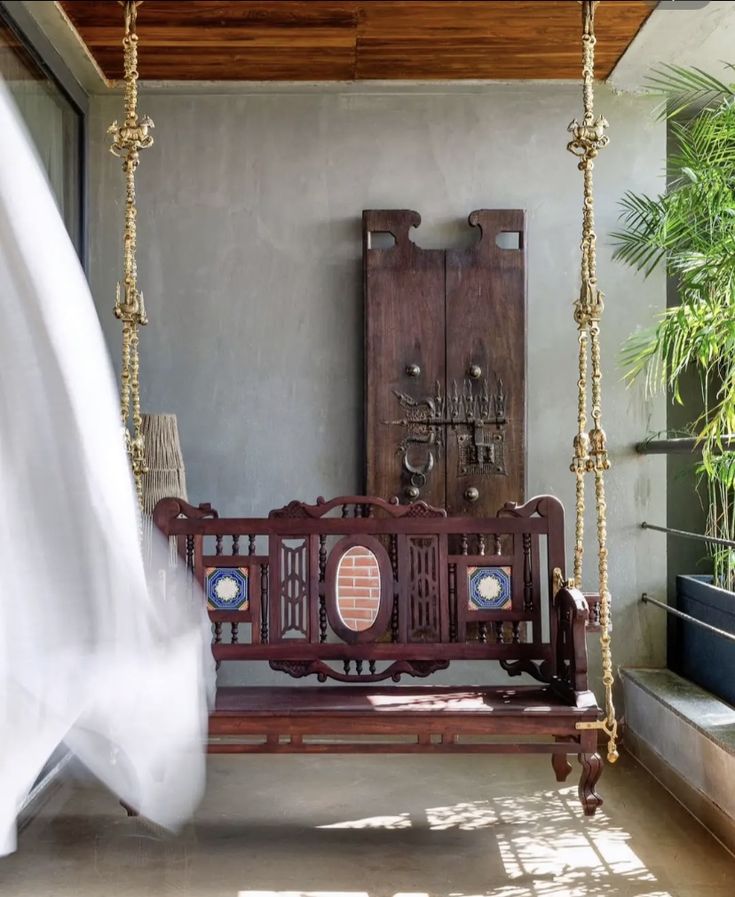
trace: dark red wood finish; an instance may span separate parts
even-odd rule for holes
[[[401,463],[395,449],[402,436],[397,428],[385,422],[403,417],[395,392],[409,392],[423,396],[432,396],[437,380],[444,386],[446,379],[445,340],[445,256],[444,250],[423,250],[411,240],[410,231],[420,225],[421,215],[411,210],[363,211],[363,253],[365,328],[364,362],[365,366],[365,427],[368,493],[388,498],[402,494],[406,485],[401,476]],[[429,474],[420,498],[443,508],[446,503],[446,478],[437,471]],[[395,245],[389,248],[375,248],[376,239],[387,234],[395,239]],[[410,376],[406,370],[412,364],[420,369],[418,375]]]
[[[404,505],[360,495],[310,504],[294,502],[264,518],[219,519],[211,509],[196,509],[175,498],[158,503],[153,517],[159,529],[178,544],[183,559],[201,583],[205,566],[250,566],[249,636],[239,633],[236,613],[213,612],[213,653],[217,661],[263,661],[295,678],[332,679],[350,686],[297,688],[220,688],[210,723],[210,751],[228,753],[265,752],[545,752],[551,754],[557,778],[568,773],[565,754],[578,753],[584,769],[579,793],[585,812],[592,815],[600,802],[594,788],[601,769],[594,730],[577,730],[577,722],[598,720],[600,712],[587,680],[586,628],[589,615],[586,598],[576,589],[562,588],[554,596],[555,568],[564,576],[564,517],[561,503],[549,496],[538,497],[521,506],[508,504],[497,518],[452,517],[422,502]],[[337,567],[344,551],[355,544],[372,549],[381,571],[381,603],[375,623],[363,632],[342,631],[336,604]],[[424,678],[455,660],[498,661],[510,676],[531,675],[539,684],[514,687],[378,686],[374,684],[407,676]],[[472,611],[468,603],[467,566],[512,567],[512,605],[508,610]],[[250,555],[225,554],[228,538],[234,550],[247,543]],[[461,554],[449,553],[450,539],[462,546]],[[519,626],[528,626],[527,641],[521,642]],[[541,543],[546,542],[546,562],[541,569]]]
[[[478,365],[493,385],[500,379],[505,389],[507,423],[504,429],[504,450],[507,475],[484,476],[473,474],[459,476],[455,474],[459,466],[457,438],[448,438],[446,449],[446,507],[449,514],[472,513],[480,516],[493,514],[506,502],[523,498],[525,491],[525,358],[526,332],[525,215],[522,210],[475,210],[468,218],[470,226],[479,230],[479,241],[468,249],[446,251],[446,374],[448,384],[455,380],[461,384],[472,364]],[[477,488],[480,498],[472,505],[468,504],[464,494],[468,487]],[[517,248],[503,248],[497,243],[508,237],[517,240]]]
[[[468,222],[478,236],[476,244],[461,250],[423,249],[411,240],[411,230],[420,226],[421,216],[413,210],[368,210],[363,212],[363,256],[365,335],[364,353],[365,371],[366,491],[371,494],[410,500],[413,495],[446,508],[451,515],[490,516],[508,500],[521,498],[525,491],[525,213],[519,210],[479,210],[471,213]],[[501,423],[483,424],[475,411],[468,415],[461,408],[463,397],[469,389],[479,408],[487,388],[486,406]],[[456,423],[429,427],[417,425],[417,418],[430,412],[437,418]],[[489,457],[476,457],[475,442],[499,455],[497,470]],[[413,481],[405,460],[423,476],[425,482]],[[396,240],[393,246],[376,245],[386,234]],[[411,438],[408,454],[404,456],[402,442]],[[461,401],[453,412],[452,396]]]

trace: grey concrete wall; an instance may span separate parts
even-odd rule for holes
[[[361,483],[361,211],[366,208],[414,208],[424,217],[415,239],[425,246],[455,245],[469,237],[466,214],[480,207],[520,207],[528,212],[528,493],[553,492],[573,509],[573,479],[568,470],[576,410],[576,335],[570,312],[578,280],[581,176],[565,148],[567,123],[580,111],[580,91],[571,85],[521,85],[403,88],[256,88],[218,94],[142,93],[141,108],[155,120],[155,146],[143,153],[139,175],[139,272],[152,322],[142,337],[144,409],[178,413],[191,499],[212,501],[223,513],[262,513],[291,499],[354,492]],[[607,235],[616,224],[616,202],[626,189],[654,192],[663,187],[666,129],[651,116],[652,100],[614,95],[601,87],[597,102],[611,123],[611,142],[597,165],[600,279],[608,297],[603,346],[606,366],[605,417],[614,467],[609,480],[610,543],[617,657],[621,663],[660,663],[664,644],[662,621],[637,604],[641,591],[659,589],[666,576],[663,540],[636,529],[640,520],[665,520],[665,469],[661,459],[636,457],[631,446],[649,430],[665,427],[665,409],[622,385],[616,361],[622,339],[666,305],[665,282],[657,275],[645,281],[613,261]],[[91,283],[114,355],[118,353],[119,327],[111,312],[120,256],[122,180],[118,162],[107,150],[106,126],[121,113],[119,95],[91,100]],[[595,583],[594,556],[589,550],[589,587]]]

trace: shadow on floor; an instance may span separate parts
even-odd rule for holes
[[[207,795],[194,821],[174,837],[141,820],[124,818],[111,796],[95,788],[69,790],[22,834],[18,854],[0,863],[0,893],[5,897],[95,897],[109,894],[118,897],[303,897],[435,897],[726,897],[732,897],[735,861],[676,803],[630,759],[605,772],[600,786],[607,803],[593,820],[583,818],[574,786],[556,786],[549,765],[540,758],[442,757],[257,757],[211,759]]]

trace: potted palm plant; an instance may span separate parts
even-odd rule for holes
[[[664,93],[660,114],[668,118],[672,149],[669,155],[666,192],[656,197],[629,193],[622,199],[621,229],[613,235],[616,257],[646,275],[663,266],[677,288],[678,304],[669,307],[650,329],[631,335],[623,350],[623,363],[629,380],[644,378],[650,390],[668,390],[674,402],[683,403],[683,384],[694,375],[702,400],[689,414],[690,430],[702,459],[697,464],[699,491],[706,504],[708,547],[712,565],[712,576],[677,576],[677,604],[679,609],[720,628],[735,632],[735,451],[731,450],[735,429],[735,87],[699,69],[664,66],[650,77],[651,86]],[[687,622],[679,627],[677,658],[669,658],[670,666],[735,704],[733,677],[721,675],[723,662],[735,667],[735,645]]]

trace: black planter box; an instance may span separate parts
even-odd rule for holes
[[[731,704],[735,706],[735,643],[708,631],[690,622],[675,618],[674,656],[669,659],[669,666],[680,675],[701,686]],[[711,576],[680,575],[676,577],[677,595],[677,609],[701,621],[731,633],[735,634],[735,593],[714,586]]]

